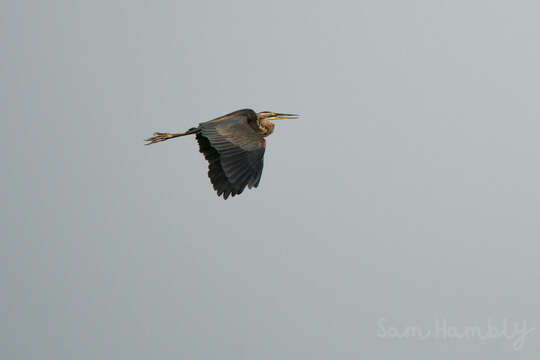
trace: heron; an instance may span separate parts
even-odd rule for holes
[[[300,115],[292,114],[278,113],[267,111],[257,113],[251,109],[242,109],[200,124],[186,131],[177,133],[165,133],[157,132],[151,137],[145,140],[148,145],[179,137],[190,135],[195,135],[199,146],[199,150],[208,162],[208,176],[218,196],[226,199],[241,194],[246,186],[250,189],[255,188],[259,185],[263,168],[263,159],[266,146],[265,138],[273,133],[275,125],[271,121],[282,119],[296,119]]]

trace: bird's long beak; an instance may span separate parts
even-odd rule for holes
[[[274,117],[273,115],[271,119],[271,120],[286,119],[296,119],[300,116],[296,114],[291,114],[275,113]]]

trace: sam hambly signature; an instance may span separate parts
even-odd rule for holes
[[[378,328],[377,337],[385,339],[406,339],[429,340],[472,340],[476,339],[483,342],[488,340],[505,339],[511,341],[514,349],[518,351],[522,349],[526,339],[535,329],[527,324],[526,320],[518,322],[511,322],[506,318],[496,324],[491,318],[484,325],[476,325],[458,326],[450,323],[445,319],[435,319],[433,327],[424,327],[407,325],[405,326],[399,326],[383,317],[377,321]]]

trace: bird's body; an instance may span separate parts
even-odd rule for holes
[[[181,136],[195,134],[199,145],[199,149],[209,163],[208,175],[214,188],[219,196],[223,195],[224,199],[242,193],[246,186],[251,189],[258,186],[263,171],[263,160],[266,144],[265,137],[270,135],[274,130],[274,124],[269,120],[297,118],[297,115],[268,112],[255,113],[252,109],[243,109],[209,121],[201,123],[197,127],[181,133],[155,133],[153,137],[147,139],[147,145]]]

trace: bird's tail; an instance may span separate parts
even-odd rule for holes
[[[192,128],[184,132],[178,133],[163,133],[157,132],[153,134],[155,135],[145,140],[147,143],[144,145],[148,145],[163,141],[174,138],[178,137],[183,136],[194,134],[200,131],[200,129],[198,128]]]

